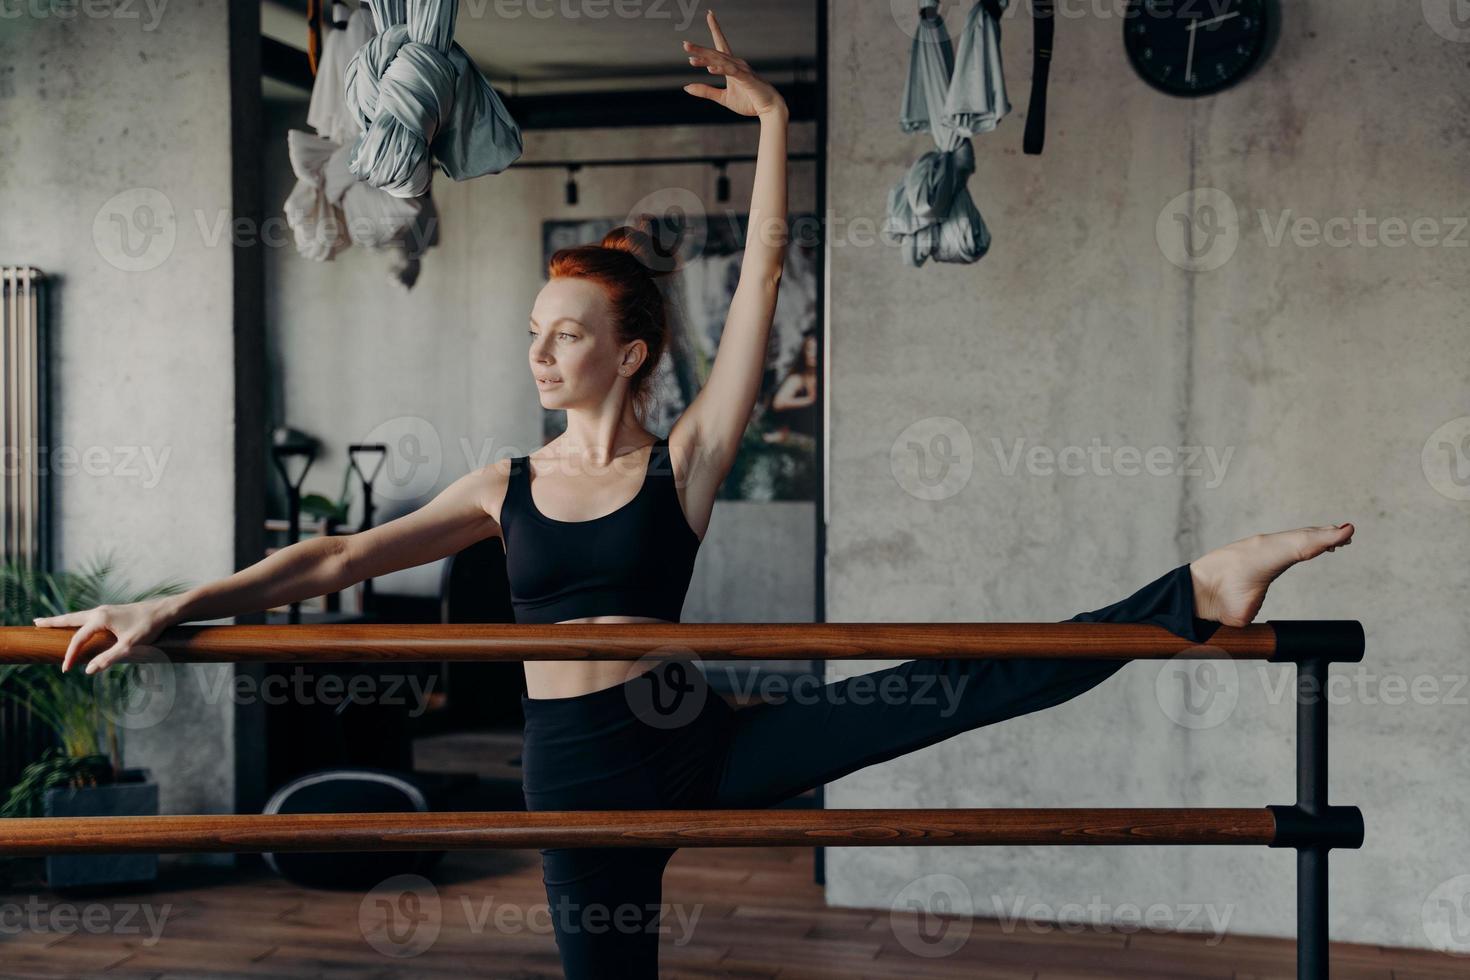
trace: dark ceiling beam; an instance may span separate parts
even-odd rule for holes
[[[516,96],[500,95],[511,115],[523,130],[692,125],[728,125],[732,120],[729,111],[708,100],[693,97],[676,86],[665,89],[637,89]],[[262,37],[261,74],[309,92],[314,83],[306,53],[273,38]],[[788,104],[793,122],[810,121],[816,119],[817,87],[814,82],[777,83],[776,87]]]
[[[694,97],[677,87],[669,89],[641,89],[503,97],[508,110],[524,130],[692,125],[729,125],[733,120],[730,111],[711,101]],[[775,85],[789,106],[791,122],[815,120],[816,83],[798,82]]]

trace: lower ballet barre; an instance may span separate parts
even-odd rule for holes
[[[1295,848],[1297,855],[1298,980],[1328,978],[1328,850],[1362,847],[1365,829],[1359,808],[1328,804],[1328,700],[1325,695],[1328,663],[1362,661],[1365,634],[1357,621],[1272,621],[1240,628],[1220,627],[1206,644],[1193,644],[1156,625],[1106,623],[994,624],[963,623],[416,625],[223,626],[172,627],[143,659],[167,662],[634,660],[650,655],[713,659],[886,659],[941,658],[1248,659],[1297,665],[1297,802],[1260,808],[1153,808],[737,810],[682,810],[288,814],[9,819],[0,821],[0,855],[143,852],[375,851],[563,847],[1117,845],[1248,845]],[[0,627],[0,663],[58,664],[73,633],[63,630]],[[82,662],[112,645],[106,634],[91,638],[81,653]]]

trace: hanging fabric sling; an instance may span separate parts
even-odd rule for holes
[[[1034,47],[1032,84],[1024,137],[1024,153],[1031,155],[1042,154],[1045,138],[1049,71],[1053,53],[1055,26],[1054,0],[1033,0]]]
[[[976,167],[970,136],[992,130],[1011,108],[1006,94],[999,47],[999,17],[1006,5],[1005,0],[981,0],[971,8],[962,33],[957,57],[942,17],[938,15],[938,0],[921,0],[900,118],[904,132],[930,132],[937,148],[923,155],[890,190],[884,230],[909,264],[917,268],[930,258],[940,262],[974,263],[987,253],[992,238],[966,184]]]
[[[460,181],[505,170],[522,152],[521,132],[496,92],[464,50],[453,39],[458,0],[371,0],[370,5],[378,33],[354,55],[346,70],[345,96],[363,131],[354,148],[350,171],[357,177],[398,197],[418,197],[428,189],[432,161],[450,178]]]
[[[322,43],[307,114],[307,123],[318,131],[316,135],[293,129],[287,132],[288,156],[298,182],[282,207],[300,255],[315,261],[330,261],[353,244],[387,253],[390,280],[411,289],[420,272],[423,253],[438,242],[436,209],[431,195],[408,198],[394,196],[357,178],[348,168],[355,143],[362,132],[344,97],[345,69],[354,54],[372,38],[374,29],[369,12],[354,5],[333,4],[333,12],[348,11],[344,23],[333,21]]]

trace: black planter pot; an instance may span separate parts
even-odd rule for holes
[[[118,782],[94,787],[49,789],[44,796],[44,814],[48,817],[157,815],[159,811],[158,787],[147,768],[124,769]],[[53,889],[69,889],[155,880],[157,876],[158,859],[156,854],[105,854],[50,855],[46,859],[46,884]]]

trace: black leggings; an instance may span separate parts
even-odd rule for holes
[[[1127,661],[1084,659],[923,659],[805,689],[794,687],[783,697],[736,709],[709,688],[704,674],[688,660],[668,660],[619,686],[569,698],[522,699],[526,719],[522,785],[528,810],[765,808],[847,774],[989,724],[1057,705],[1087,691],[1121,669]],[[662,907],[662,874],[674,848],[541,848],[543,875],[555,939],[568,980],[611,977],[656,978],[660,934],[687,941],[693,914]],[[1069,621],[1150,622],[1198,644],[1206,641],[1219,624],[1195,618],[1192,578],[1186,563],[1111,606],[1075,616]]]

